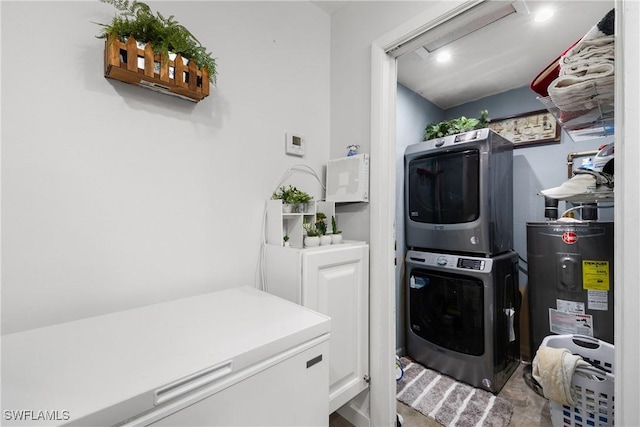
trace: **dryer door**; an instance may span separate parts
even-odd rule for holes
[[[447,349],[470,355],[478,356],[484,354],[485,350],[484,345],[484,285],[481,280],[469,276],[419,269],[412,269],[409,276],[409,314],[411,329],[418,336],[432,343]]]

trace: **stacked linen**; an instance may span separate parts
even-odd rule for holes
[[[549,95],[554,104],[562,111],[574,112],[594,109],[600,105],[614,105],[614,37],[613,33],[614,11],[613,9],[597,24],[590,31],[561,57],[559,63],[560,67],[559,76],[551,82],[548,88]]]

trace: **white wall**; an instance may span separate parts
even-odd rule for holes
[[[309,2],[148,2],[152,9],[172,16],[191,30],[217,59],[220,74],[210,96],[197,104],[103,78],[103,41],[95,38],[100,28],[92,22],[108,22],[115,12],[111,6],[97,2],[2,2],[2,329],[3,334],[235,286],[256,284],[263,207],[286,169],[302,160],[284,155],[284,133],[291,130],[306,136],[309,151],[304,161],[320,173],[329,156],[329,17]],[[321,198],[321,186],[309,175],[297,174],[287,181]]]
[[[400,1],[356,1],[349,2],[331,16],[331,157],[340,157],[346,155],[346,146],[353,143],[360,145],[359,153],[371,153],[370,117],[371,79],[371,58],[370,51],[372,42],[379,37],[416,14],[430,7],[430,2]],[[354,239],[369,241],[369,204],[364,204],[338,206],[338,211],[341,215],[341,228],[351,230]],[[372,157],[371,162],[380,161]]]

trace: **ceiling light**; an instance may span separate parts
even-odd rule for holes
[[[534,22],[543,22],[548,20],[552,17],[554,13],[553,9],[549,8],[543,8],[536,12],[534,19]]]
[[[450,60],[451,58],[451,54],[447,51],[443,51],[437,54],[436,60],[439,62],[446,62]]]

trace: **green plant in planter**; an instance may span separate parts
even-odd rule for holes
[[[273,192],[272,197],[273,200],[281,199],[284,204],[300,205],[308,203],[314,198],[308,194],[300,190],[293,186],[289,185],[288,187],[281,186],[277,191]]]
[[[294,194],[295,203],[302,204],[306,204],[310,202],[314,198],[307,193],[296,189],[295,196]]]
[[[310,237],[319,235],[319,233],[316,227],[316,224],[312,223],[304,223],[303,226],[307,236],[311,236]]]
[[[334,215],[331,217],[332,229],[332,234],[339,234],[343,231],[338,230],[337,223]]]
[[[480,113],[480,118],[466,118],[465,116],[440,122],[431,123],[426,126],[424,138],[425,141],[432,139],[465,132],[486,127],[486,126],[490,121],[487,110],[482,110]]]
[[[291,186],[288,188],[281,186],[278,190],[273,192],[272,197],[273,200],[277,200],[280,199],[284,203],[288,204],[292,204],[293,202],[295,192],[295,188]]]
[[[319,235],[325,235],[327,230],[327,225],[325,221],[326,217],[325,213],[320,212],[316,212],[316,221],[315,226],[317,230]]]
[[[215,82],[217,72],[215,59],[211,55],[189,30],[175,20],[173,15],[166,18],[158,12],[155,15],[147,4],[134,0],[100,0],[101,2],[113,5],[120,13],[113,18],[110,24],[95,23],[103,27],[102,33],[96,37],[107,39],[112,36],[116,36],[122,41],[131,35],[140,43],[151,43],[155,53],[163,53],[167,59],[169,52],[182,55],[182,57],[195,62],[199,68],[207,68],[211,82]]]

